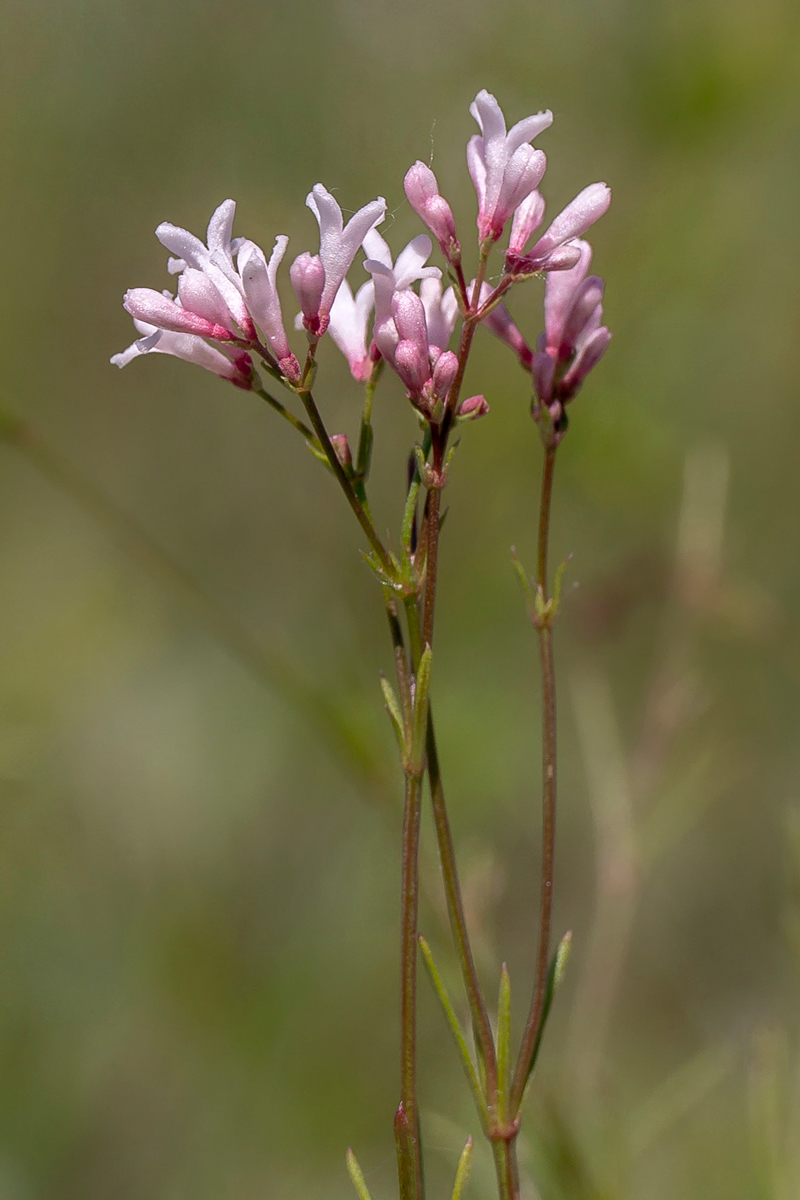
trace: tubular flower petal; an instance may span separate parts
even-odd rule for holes
[[[454,289],[450,287],[443,294],[441,281],[433,278],[424,278],[420,285],[420,296],[424,308],[430,345],[443,352],[447,349],[454,330],[458,312],[458,305]]]
[[[152,289],[142,288],[136,288],[126,291],[123,303],[127,312],[136,319],[147,322],[157,328],[178,333],[189,333],[222,341],[235,339],[237,335],[229,328],[183,307],[170,297]]]
[[[248,339],[252,338],[254,330],[244,299],[241,283],[233,265],[233,255],[238,243],[230,237],[236,207],[234,200],[225,200],[212,215],[207,232],[208,246],[204,245],[199,238],[180,227],[164,222],[157,227],[156,235],[163,245],[178,257],[169,261],[170,273],[177,273],[188,267],[197,269],[205,274],[221,295],[234,322]]]
[[[552,112],[546,111],[520,121],[507,133],[503,114],[494,96],[482,89],[469,109],[481,129],[481,134],[471,137],[467,149],[468,166],[479,200],[478,227],[481,240],[497,241],[510,215],[538,185],[546,169],[546,159],[543,153],[527,144],[552,123]]]
[[[521,275],[554,269],[564,269],[557,256],[564,244],[579,238],[607,211],[611,201],[611,190],[603,183],[597,183],[588,186],[555,218],[545,233],[536,243],[528,255],[520,256],[509,251],[506,258],[506,269],[508,273]]]
[[[511,348],[516,354],[522,367],[530,371],[534,357],[533,352],[512,318],[506,306],[501,302],[495,306],[487,316],[481,322],[492,334]],[[488,283],[484,283],[481,288],[480,303],[484,304],[490,297],[492,290]],[[469,287],[470,293],[474,285],[474,280]]]
[[[393,266],[390,249],[374,228],[364,239],[364,248],[369,256],[363,266],[372,275],[374,286],[375,318],[373,338],[377,348],[390,365],[394,366],[394,350],[400,338],[394,323],[392,311],[392,300],[395,293],[404,291],[418,280],[441,279],[439,268],[423,266],[432,251],[432,244],[427,235],[421,235],[411,241],[400,254]]]
[[[158,353],[167,354],[202,367],[246,390],[252,387],[252,361],[249,355],[242,351],[232,351],[230,357],[210,345],[200,337],[189,334],[166,331],[138,319],[134,323],[142,336],[124,351],[113,356],[110,361],[121,369],[135,358],[148,353]]]
[[[320,258],[324,271],[324,282],[316,314],[304,315],[304,324],[309,331],[319,338],[327,329],[331,308],[336,295],[367,233],[385,218],[386,202],[380,197],[361,208],[344,227],[342,210],[333,196],[320,184],[316,184],[305,201],[316,217],[320,228]]]
[[[596,276],[587,276],[591,260],[591,247],[584,241],[576,241],[580,260],[570,269],[548,274],[545,287],[545,330],[539,340],[533,363],[533,381],[538,404],[533,409],[544,435],[556,444],[566,430],[565,406],[576,395],[589,372],[597,365],[608,347],[611,335],[602,323],[603,280]],[[543,422],[545,408],[550,418]]]
[[[372,361],[367,350],[367,328],[370,314],[374,305],[374,286],[372,282],[364,283],[354,297],[349,283],[345,280],[341,285],[331,308],[329,330],[332,339],[347,360],[353,379],[364,384],[369,378],[372,370]]]
[[[238,247],[237,261],[239,273],[246,301],[253,318],[261,329],[285,376],[296,383],[300,376],[299,364],[290,349],[283,322],[280,300],[277,288],[277,272],[288,245],[288,237],[281,235],[276,238],[273,250],[268,264],[264,253],[256,244],[244,239]]]
[[[445,257],[454,264],[460,261],[461,253],[456,234],[454,218],[449,203],[440,195],[436,178],[431,168],[418,160],[407,172],[404,181],[405,192],[411,206],[437,239],[440,248]]]
[[[530,239],[542,223],[546,207],[544,198],[538,190],[534,190],[517,208],[514,214],[509,245],[509,254],[522,255]]]

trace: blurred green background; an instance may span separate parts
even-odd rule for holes
[[[168,286],[163,251],[151,232],[165,218],[200,233],[223,197],[238,199],[237,229],[267,246],[284,231],[292,254],[317,245],[304,194],[319,179],[351,210],[382,193],[394,215],[382,230],[396,251],[420,229],[401,192],[406,166],[430,155],[468,245],[475,207],[464,161],[469,102],[481,86],[496,93],[510,122],[549,105],[556,123],[539,141],[551,161],[543,187],[552,213],[589,181],[608,180],[615,202],[592,236],[614,342],[578,401],[558,466],[553,555],[572,553],[573,591],[559,633],[562,790],[556,928],[574,930],[573,954],[529,1105],[523,1150],[528,1198],[756,1198],[800,1196],[800,1078],[797,953],[800,942],[800,416],[799,397],[800,12],[794,0],[494,0],[310,0],[306,3],[4,0],[0,54],[1,403],[34,423],[45,443],[0,445],[0,945],[0,1194],[4,1200],[272,1200],[338,1200],[351,1195],[342,1157],[354,1145],[378,1200],[395,1194],[390,1118],[397,1100],[396,951],[400,795],[376,674],[391,665],[376,589],[359,556],[359,534],[325,473],[262,403],[181,362],[153,356],[118,373],[107,360],[132,339],[120,297],[127,286]],[[502,345],[480,337],[468,386],[490,398],[492,415],[464,432],[447,497],[434,689],[444,769],[484,980],[493,994],[503,958],[511,967],[519,1028],[530,980],[538,875],[538,690],[533,639],[508,559],[512,542],[530,564],[540,454],[523,377]],[[432,1196],[443,1196],[474,1116],[439,1013],[422,981],[422,1095]],[[415,427],[396,380],[379,390],[374,488],[379,523],[396,528],[405,459]],[[332,427],[355,431],[360,399],[333,347],[325,346],[319,392]],[[457,989],[427,826],[423,926]],[[540,330],[541,285],[533,281],[511,307],[530,338]],[[490,1166],[480,1150],[469,1197],[492,1196]],[[123,536],[108,502],[137,525]]]

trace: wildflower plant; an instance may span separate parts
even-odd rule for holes
[[[290,340],[277,282],[289,239],[278,235],[269,257],[247,238],[233,237],[235,202],[226,199],[210,218],[206,243],[175,225],[161,224],[155,234],[171,255],[167,269],[177,277],[176,294],[135,287],[123,299],[141,337],[110,361],[121,367],[148,353],[165,353],[190,361],[261,397],[298,432],[333,477],[362,530],[390,632],[396,679],[381,679],[385,705],[398,741],[405,791],[402,849],[400,956],[400,1100],[393,1120],[401,1200],[423,1200],[425,1188],[417,1078],[417,972],[422,960],[441,1002],[474,1098],[483,1134],[492,1146],[500,1200],[518,1200],[520,1188],[516,1148],[525,1094],[569,947],[569,933],[553,948],[551,935],[556,817],[556,705],[553,642],[564,563],[550,576],[548,556],[551,503],[556,452],[568,429],[568,407],[607,348],[610,336],[602,321],[603,281],[589,274],[591,247],[582,237],[608,207],[611,193],[602,182],[588,185],[533,242],[544,222],[545,202],[539,190],[547,166],[544,152],[531,143],[553,122],[550,111],[528,116],[508,129],[498,101],[483,89],[470,108],[480,130],[467,143],[467,162],[478,200],[476,251],[467,269],[453,215],[430,166],[417,161],[404,176],[405,196],[437,244],[443,267],[430,263],[434,242],[423,232],[395,256],[378,230],[387,212],[382,197],[365,204],[346,223],[334,195],[316,183],[306,200],[320,227],[319,253],[303,252],[293,260],[288,273],[299,311]],[[433,652],[443,490],[449,479],[456,425],[486,416],[490,407],[484,395],[466,395],[466,373],[475,335],[482,325],[509,347],[530,381],[532,414],[544,446],[536,571],[532,580],[514,555],[532,625],[538,634],[541,664],[543,829],[540,915],[533,990],[520,1043],[512,1053],[510,979],[503,965],[494,1028],[471,948],[439,759],[432,705]],[[372,519],[368,493],[373,442],[372,412],[377,386],[386,366],[400,378],[419,422],[419,439],[408,453],[409,483],[393,546],[379,535]],[[471,1036],[462,1028],[418,923],[420,817],[427,778],[448,913],[470,1015]],[[333,339],[364,395],[357,443],[328,428],[317,388],[317,347],[326,335]],[[506,304],[516,287],[544,275],[544,330],[536,341],[525,336],[513,321]],[[347,1165],[360,1200],[370,1200],[365,1179],[351,1150]],[[469,1139],[457,1169],[453,1196],[462,1195],[473,1143]],[[498,270],[489,267],[510,222],[510,236]],[[347,278],[363,254],[361,279]]]

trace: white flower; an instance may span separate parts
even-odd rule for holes
[[[331,308],[329,330],[331,337],[348,362],[351,373],[357,381],[363,383],[369,379],[373,365],[368,353],[367,340],[367,327],[374,304],[374,287],[371,281],[364,283],[354,297],[350,284],[345,280],[340,286]]]
[[[246,390],[251,387],[252,371],[252,362],[249,355],[243,351],[231,350],[231,357],[209,344],[201,337],[192,334],[167,331],[137,319],[133,322],[143,336],[130,345],[125,351],[115,355],[109,361],[121,369],[135,358],[148,353],[158,353],[167,354],[202,367]]]
[[[430,278],[441,279],[441,272],[438,268],[424,266],[432,251],[432,243],[427,235],[420,235],[407,244],[393,264],[390,250],[384,239],[374,229],[364,238],[364,247],[369,256],[363,266],[372,276],[375,289],[375,321],[373,337],[382,355],[393,365],[394,352],[399,340],[392,313],[392,300],[395,293],[407,289],[416,281]]]
[[[546,167],[546,158],[543,152],[533,148],[529,142],[552,123],[552,113],[548,110],[526,118],[516,124],[507,133],[503,113],[494,96],[484,89],[479,92],[469,110],[481,129],[481,135],[472,136],[467,147],[468,167],[479,199],[478,228],[481,239],[498,240],[510,215],[538,186]]]
[[[320,184],[315,184],[305,203],[316,216],[320,229],[320,256],[301,255],[302,271],[293,273],[293,285],[296,275],[301,283],[298,298],[304,313],[304,326],[316,337],[322,336],[328,326],[332,305],[359,248],[368,232],[385,218],[386,201],[380,197],[361,208],[344,227],[342,211],[334,197]],[[321,290],[315,285],[313,290],[302,286],[302,281],[312,269],[315,276],[319,274],[318,263],[322,266]]]

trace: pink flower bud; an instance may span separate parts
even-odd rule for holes
[[[325,286],[325,270],[320,257],[304,252],[295,259],[290,269],[290,278],[292,286],[303,314],[303,323],[306,329],[315,334],[321,334],[319,314],[323,290]]]
[[[559,359],[569,359],[574,352],[576,344],[592,316],[600,307],[604,292],[604,284],[602,279],[596,276],[590,276],[577,288],[563,327],[560,344],[558,347],[548,347],[552,350],[556,349]]]
[[[414,397],[419,396],[430,377],[430,368],[427,353],[423,354],[415,342],[408,340],[401,340],[396,347],[394,354],[394,366],[397,373],[409,391]]]
[[[459,361],[457,355],[448,351],[441,354],[437,360],[433,371],[432,384],[434,394],[440,399],[444,399],[449,391],[458,371]]]
[[[573,363],[563,378],[561,385],[564,401],[572,399],[580,388],[587,375],[599,362],[607,349],[611,339],[611,335],[608,329],[601,326],[595,330],[585,341],[579,350]]]
[[[449,261],[456,263],[460,261],[460,247],[457,239],[454,218],[449,205],[439,192],[435,175],[423,162],[417,161],[408,171],[404,180],[405,192],[411,206],[437,239],[442,252]]]
[[[428,334],[424,307],[421,299],[409,287],[393,294],[391,305],[393,318],[400,340],[409,340],[415,344],[426,361],[428,360]]]
[[[473,420],[485,415],[490,411],[490,407],[484,396],[480,394],[465,399],[459,406],[457,415],[459,420]]]
[[[233,340],[237,336],[229,327],[184,308],[169,297],[153,289],[135,288],[127,291],[124,298],[124,307],[132,317],[163,330],[179,333],[188,333],[223,341]]]
[[[347,436],[346,434],[335,434],[330,437],[331,443],[335,451],[337,458],[342,466],[346,471],[352,467],[352,456]]]

